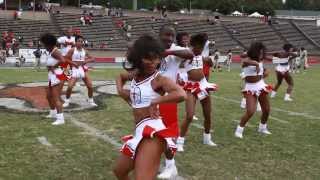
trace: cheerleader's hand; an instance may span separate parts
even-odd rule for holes
[[[149,107],[149,114],[152,119],[158,119],[160,115],[159,113],[158,106],[156,103],[151,102],[150,106]]]

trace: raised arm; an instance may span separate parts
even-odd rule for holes
[[[67,61],[65,59],[60,52],[61,51],[55,50],[53,51],[55,52],[51,52],[53,53],[50,55],[58,61],[60,62],[57,64],[61,63],[65,63]],[[56,65],[58,66],[60,65]]]
[[[191,59],[195,56],[194,55],[192,51],[188,49],[183,49],[185,50],[166,50],[164,53],[164,57],[168,56],[169,55],[173,55],[178,57],[182,59]]]
[[[157,89],[159,89],[163,90],[166,94],[166,95],[158,97],[152,101],[152,105],[157,105],[157,104],[173,102],[177,103],[182,101],[186,99],[187,97],[187,96],[184,90],[178,85],[168,78],[163,76],[158,76],[156,79],[157,86],[156,84]]]

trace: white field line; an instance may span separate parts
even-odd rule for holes
[[[69,114],[64,115],[76,126],[81,128],[85,130],[88,134],[104,141],[113,145],[114,147],[119,148],[122,146],[119,142],[118,142],[112,137],[102,132],[102,131],[88,125],[88,124],[81,122],[77,120],[72,116]]]
[[[310,119],[320,119],[320,117],[318,117],[304,113],[297,112],[286,110],[280,108],[272,107],[271,109],[275,111],[287,113],[288,115],[295,116],[299,116],[304,117]],[[228,98],[217,96],[213,95],[213,97],[217,99],[221,99],[226,101],[236,103],[240,103],[240,101]]]
[[[66,117],[76,126],[82,128],[89,133],[89,135],[96,137],[103,140],[104,141],[108,143],[109,143],[115,147],[119,149],[122,145],[119,143],[112,137],[93,127],[92,127],[85,123],[81,122],[77,120],[72,116],[69,114],[65,114]],[[171,180],[184,180],[186,179],[180,176],[176,176],[178,177],[175,177]]]

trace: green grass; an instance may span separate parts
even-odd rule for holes
[[[320,130],[320,119],[307,118],[273,110],[270,115],[285,122],[269,119],[269,127],[273,134],[269,136],[264,136],[257,133],[256,128],[259,122],[259,114],[249,121],[250,126],[245,129],[244,139],[240,140],[233,137],[233,132],[237,124],[234,120],[239,120],[243,112],[239,107],[238,103],[229,102],[219,98],[213,98],[214,132],[214,137],[218,147],[211,148],[201,144],[202,136],[202,130],[191,125],[186,141],[185,152],[177,154],[176,160],[180,174],[187,179],[204,180],[226,179],[253,180],[261,179],[288,180],[316,180],[320,178]],[[113,163],[119,153],[112,145],[88,135],[84,130],[75,126],[67,120],[67,124],[59,127],[52,127],[49,121],[42,118],[42,114],[32,114],[14,113],[0,109],[0,180],[15,179],[86,179],[90,180],[101,179],[110,180],[115,179],[111,171]],[[119,141],[121,136],[132,133],[134,126],[129,106],[115,95],[101,101],[105,105],[97,110],[84,111],[70,113],[73,117],[92,126]],[[286,86],[285,82],[280,88],[276,98],[271,100],[272,107],[280,108],[289,111],[305,113],[320,118],[319,105],[320,101],[319,67],[315,67],[305,74],[294,75],[295,85],[293,96],[294,101],[289,103],[283,101]],[[223,72],[211,74],[211,81],[218,83],[220,90],[213,95],[241,101],[239,70],[235,69],[230,73]],[[35,73],[28,69],[10,70],[1,70],[0,83],[46,81],[46,72]],[[114,69],[99,70],[91,72],[91,77],[96,80],[112,80],[120,70]],[[45,136],[53,146],[49,148],[40,144],[37,140],[38,136]],[[193,122],[198,124],[202,123],[201,108],[197,106],[197,115],[201,120]],[[184,105],[183,102],[180,106],[180,120],[184,115]],[[274,84],[275,80],[274,73],[266,81]]]

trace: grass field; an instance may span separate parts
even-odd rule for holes
[[[202,136],[202,131],[199,127],[202,122],[201,109],[197,109],[197,116],[201,118],[192,125],[186,140],[185,152],[177,154],[176,161],[180,175],[186,179],[203,180],[213,180],[217,179],[226,180],[270,180],[315,180],[320,179],[320,97],[320,67],[314,67],[306,73],[294,75],[295,85],[293,96],[294,101],[289,103],[283,101],[286,84],[281,87],[276,98],[271,100],[272,106],[271,118],[269,120],[269,127],[273,134],[269,136],[260,135],[256,131],[259,121],[259,114],[255,115],[244,132],[244,139],[240,140],[233,137],[233,132],[243,112],[240,108],[238,102],[241,98],[240,89],[239,69],[235,69],[230,73],[224,72],[211,74],[211,81],[218,83],[220,90],[212,96],[213,101],[214,125],[214,138],[219,147],[208,147],[201,144]],[[71,122],[71,118],[84,123],[98,131],[105,136],[111,137],[120,144],[120,137],[131,133],[134,127],[130,109],[126,103],[116,96],[110,96],[100,102],[100,109],[69,113],[65,126],[53,127],[50,121],[43,118],[44,114],[19,113],[0,109],[0,180],[22,179],[27,180],[45,180],[49,179],[74,180],[110,180],[115,179],[111,173],[112,166],[119,153],[117,147],[96,136],[88,130],[76,126]],[[46,71],[35,73],[30,69],[1,69],[0,83],[15,83],[39,81],[46,81]],[[116,69],[100,69],[91,73],[94,80],[109,80],[114,78],[120,70]],[[42,145],[36,138],[45,136],[52,146]],[[180,120],[184,115],[184,107],[183,102],[180,106]],[[266,81],[273,83],[275,79],[273,73]]]

